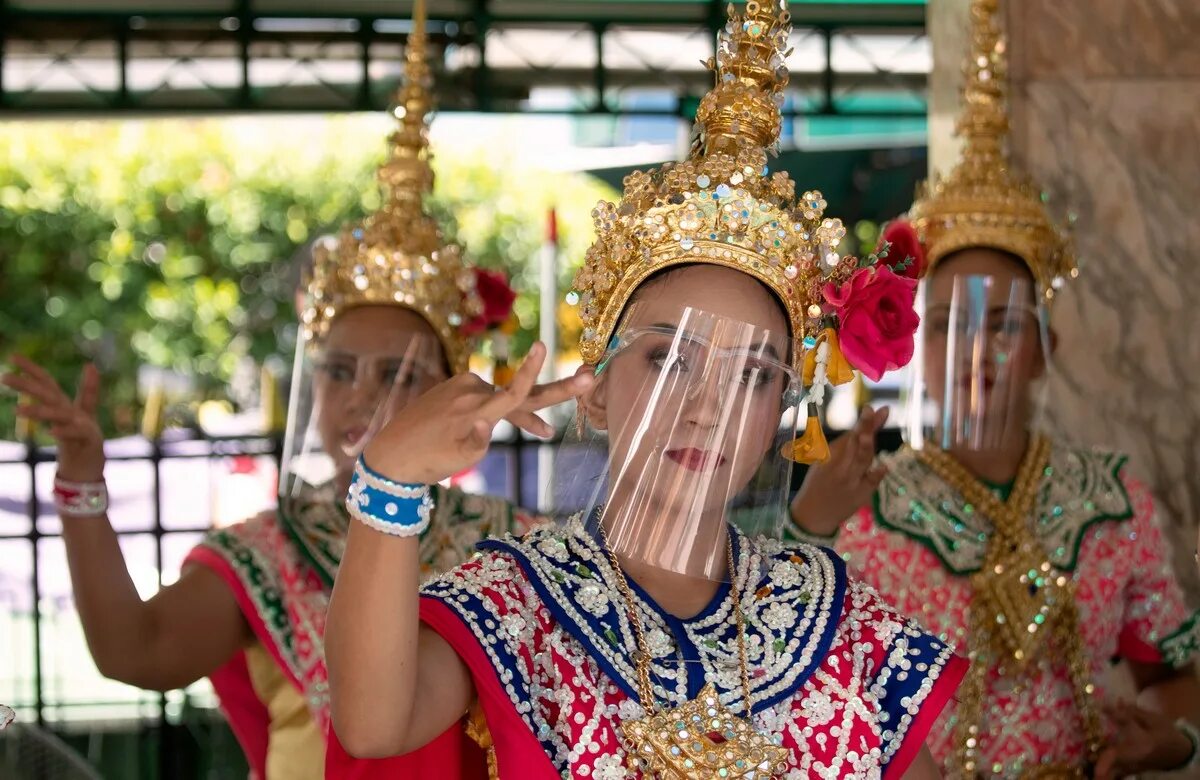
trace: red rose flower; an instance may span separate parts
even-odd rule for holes
[[[889,245],[887,256],[880,259],[897,274],[914,279],[919,279],[924,270],[925,264],[924,253],[915,230],[910,222],[898,220],[888,224],[881,237],[881,249],[884,242]]]
[[[920,319],[914,309],[916,279],[895,274],[887,265],[879,264],[860,269],[843,285],[826,284],[823,291],[824,297],[835,310],[839,319],[838,335],[840,348],[846,359],[872,381],[878,381],[886,371],[903,367],[911,360],[914,352],[914,336]]]
[[[460,329],[463,334],[470,336],[481,334],[505,322],[511,314],[516,293],[509,285],[504,272],[476,268],[475,272],[476,276],[476,291],[483,305],[483,310],[481,314],[463,323]]]

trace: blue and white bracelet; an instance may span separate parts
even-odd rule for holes
[[[431,491],[428,485],[406,484],[393,481],[370,469],[361,456],[355,466],[346,501],[346,507],[351,517],[376,530],[386,534],[403,537],[419,535],[428,528],[434,505]]]

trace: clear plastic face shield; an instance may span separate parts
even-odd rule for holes
[[[687,308],[668,318],[646,316],[633,304],[597,369],[597,381],[579,402],[576,422],[559,452],[552,494],[556,516],[581,518],[586,527],[624,561],[698,578],[717,580],[727,578],[727,523],[748,533],[778,536],[785,516],[790,466],[780,450],[795,437],[801,386],[799,376],[787,362],[792,350],[786,333],[773,333],[749,324]]]
[[[978,275],[941,276],[923,281],[917,304],[922,317],[908,395],[905,429],[907,443],[914,448],[981,452],[1007,450],[1022,443],[1027,433],[1040,427],[1046,399],[1046,376],[1051,353],[1046,307],[1037,305],[1032,283],[1028,279]]]
[[[279,489],[282,508],[290,502],[328,492],[331,498],[345,493],[354,463],[371,439],[398,410],[448,376],[440,345],[433,334],[383,327],[383,323],[356,316],[357,308],[336,317],[325,336],[316,340],[299,339],[294,364]]]

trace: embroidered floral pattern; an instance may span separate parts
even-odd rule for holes
[[[589,613],[596,617],[602,617],[609,611],[609,600],[604,590],[597,583],[590,583],[580,587],[578,596],[580,605]]]
[[[328,687],[323,640],[330,590],[344,547],[349,518],[333,497],[332,488],[310,490],[289,505],[290,512],[278,515],[268,513],[207,535],[199,548],[214,554],[219,565],[231,572],[268,633],[258,639],[272,647],[283,661],[287,677],[298,684],[320,729],[328,726]],[[456,490],[436,489],[434,518],[420,541],[422,569],[430,574],[450,569],[467,559],[485,534],[525,530],[535,522],[528,515],[516,513],[504,500],[470,496]],[[200,556],[190,560],[209,566],[211,558]]]
[[[672,654],[674,651],[674,644],[669,634],[663,630],[655,628],[647,633],[647,646],[651,655],[656,658],[662,658]]]
[[[793,587],[800,582],[806,571],[801,567],[790,561],[784,561],[775,564],[772,568],[771,573],[771,578],[784,587]]]
[[[813,726],[821,726],[826,724],[834,717],[834,707],[831,697],[822,691],[811,691],[801,702],[803,712]]]
[[[792,749],[791,777],[877,777],[909,736],[913,717],[923,706],[952,656],[948,645],[926,634],[888,608],[870,588],[845,580],[840,560],[828,552],[801,545],[787,545],[737,536],[735,582],[746,612],[747,640],[761,658],[752,671],[752,718],[758,728]],[[597,586],[612,598],[618,592],[604,552],[577,522],[564,527],[539,529],[519,540],[488,541],[483,556],[427,583],[422,593],[457,613],[491,662],[514,708],[564,777],[607,776],[625,764],[619,737],[621,721],[639,716],[632,654],[637,646],[623,609],[610,609],[599,618],[586,608],[584,591]],[[641,599],[635,599],[648,635],[675,636],[684,664],[674,652],[660,658],[656,647],[650,669],[656,697],[669,706],[685,702],[706,681],[713,681],[723,702],[734,712],[744,711],[737,662],[736,626],[730,615],[732,599],[727,592],[695,617],[668,623],[657,608]],[[789,585],[750,572],[772,572],[780,562],[793,563],[804,578]],[[544,542],[549,537],[563,539],[571,557],[561,562]],[[525,625],[517,637],[495,628],[520,615]],[[893,639],[885,644],[876,629],[886,625]]]
[[[797,616],[795,611],[790,606],[780,603],[776,603],[769,606],[765,611],[762,617],[764,623],[768,626],[777,631],[781,631],[793,623]]]

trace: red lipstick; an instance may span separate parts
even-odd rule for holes
[[[675,462],[692,471],[702,472],[714,470],[725,464],[726,458],[719,453],[690,447],[688,448],[674,449],[666,451],[666,456]]]

